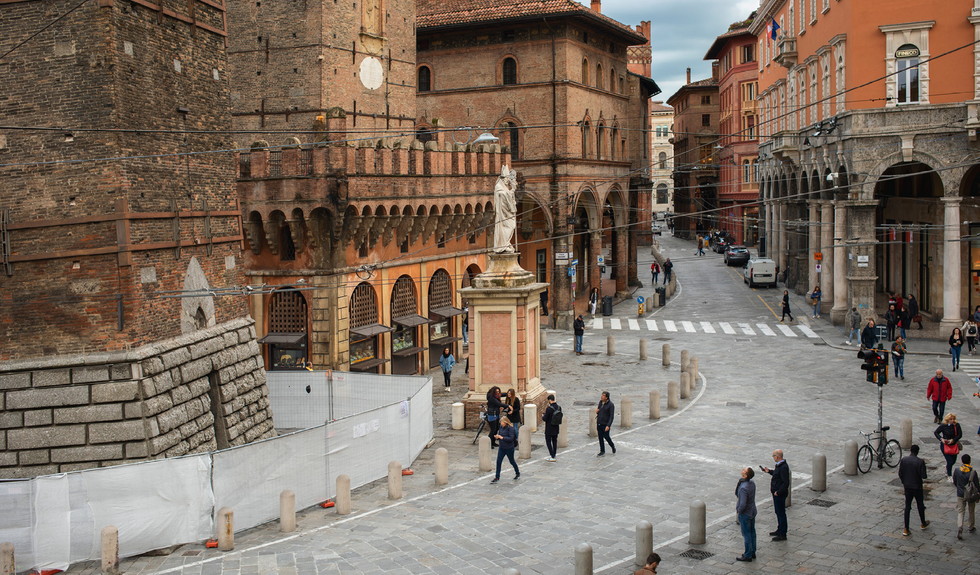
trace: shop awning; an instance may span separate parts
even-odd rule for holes
[[[414,327],[430,323],[429,319],[416,314],[401,316],[392,318],[392,322],[408,327]]]
[[[372,337],[379,334],[392,331],[392,328],[379,323],[374,323],[350,328],[351,332],[362,337]]]
[[[462,338],[449,336],[450,337],[446,337],[435,339],[430,341],[430,344],[435,347],[439,347],[447,345],[456,341],[458,341]]]
[[[439,307],[434,307],[430,308],[430,314],[439,316],[443,318],[447,318],[456,316],[464,313],[463,309],[456,308],[452,306],[443,306]]]
[[[404,357],[417,354],[428,349],[425,347],[414,346],[407,348],[401,350],[392,352],[392,356]]]
[[[264,344],[289,345],[297,345],[306,343],[307,333],[292,333],[272,332],[259,339],[257,343]]]
[[[390,360],[382,358],[371,358],[373,359],[364,360],[350,365],[350,369],[353,371],[362,371],[374,368]]]

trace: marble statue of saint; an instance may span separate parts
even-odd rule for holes
[[[515,249],[511,242],[516,229],[517,206],[515,197],[517,185],[516,171],[510,170],[508,166],[504,165],[496,183],[494,189],[495,226],[494,231],[494,253],[513,253]]]

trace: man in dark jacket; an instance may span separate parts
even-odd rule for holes
[[[737,519],[739,523],[744,543],[744,550],[742,556],[737,556],[735,560],[750,562],[756,557],[756,540],[755,521],[757,510],[755,501],[756,487],[752,479],[755,473],[751,467],[747,467],[742,470],[740,479],[736,487],[737,504],[736,509]]]
[[[554,413],[561,413],[561,408],[556,402],[554,394],[548,394],[547,399],[548,405],[542,417],[545,424],[545,428],[544,433],[546,445],[549,452],[549,457],[545,460],[551,462],[556,462],[557,446],[557,439],[560,429],[560,423],[559,419],[564,416],[555,417]]]
[[[769,534],[773,537],[772,541],[785,541],[787,537],[788,526],[786,512],[786,500],[790,486],[790,470],[788,464],[783,457],[783,451],[777,449],[771,453],[776,465],[772,468],[761,467],[762,471],[772,476],[770,490],[773,496],[774,510],[777,520],[777,529]]]
[[[597,455],[597,457],[605,456],[605,442],[608,442],[613,454],[617,452],[609,432],[614,419],[615,408],[607,390],[601,393],[600,401],[595,411],[597,415],[596,423],[600,447],[600,451]]]
[[[875,349],[878,340],[875,328],[875,323],[873,319],[868,319],[867,325],[863,329],[861,333],[861,347],[864,349]]]
[[[582,315],[580,313],[573,323],[573,328],[575,339],[575,353],[578,355],[582,355],[584,351],[582,351],[585,327],[585,323]]]
[[[923,482],[927,477],[926,463],[918,457],[919,445],[913,444],[910,448],[910,455],[902,458],[898,467],[898,476],[905,490],[904,524],[903,536],[910,536],[909,523],[912,500],[916,501],[918,512],[921,522],[921,528],[925,529],[929,524],[924,515],[925,508],[924,503]]]

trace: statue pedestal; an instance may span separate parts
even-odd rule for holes
[[[469,327],[469,390],[464,399],[466,428],[472,428],[479,424],[480,405],[486,402],[486,393],[494,386],[499,386],[504,393],[512,387],[524,403],[536,403],[540,415],[546,402],[546,391],[540,380],[539,332],[540,328],[540,295],[550,284],[536,282],[532,273],[520,267],[517,253],[495,253],[490,255],[488,269],[474,278],[471,287],[460,289],[460,294],[468,302],[470,316]]]

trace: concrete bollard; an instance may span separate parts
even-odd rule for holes
[[[280,532],[285,533],[290,533],[296,530],[297,526],[296,512],[295,493],[290,490],[283,490],[280,494]]]
[[[656,390],[649,393],[649,419],[660,419],[661,415],[661,396],[660,391]]]
[[[118,528],[114,526],[106,526],[101,531],[101,569],[104,574],[114,574],[119,573],[119,543]]]
[[[644,361],[648,359],[647,343],[649,343],[644,339],[639,339],[639,360],[644,360]]]
[[[482,472],[487,472],[493,470],[491,455],[491,441],[489,436],[484,435],[480,437],[478,442],[479,464],[479,470]]]
[[[906,450],[910,448],[913,442],[913,424],[912,419],[906,418],[901,420],[901,426],[899,442],[902,448]]]
[[[597,415],[594,409],[590,409],[588,433],[589,437],[598,437],[597,428]]]
[[[635,557],[634,564],[637,566],[642,566],[646,564],[646,559],[653,550],[653,528],[652,524],[646,521],[641,521],[636,524],[635,547]]]
[[[538,428],[537,405],[533,403],[525,403],[522,407],[523,412],[522,417],[523,422],[521,426],[521,430],[527,429],[531,432],[537,432]]]
[[[616,354],[615,347],[615,340],[613,336],[607,336],[607,356],[613,356]]]
[[[678,383],[674,381],[670,381],[668,384],[667,401],[667,405],[668,409],[678,409],[679,405],[679,387]]]
[[[564,413],[562,422],[559,426],[559,431],[557,439],[557,447],[562,448],[568,448],[568,436],[569,422],[570,418],[568,413],[563,411]]]
[[[699,500],[694,500],[690,505],[689,528],[690,535],[689,542],[691,544],[698,545],[705,544],[706,540],[706,506],[704,502]]]
[[[13,543],[7,542],[0,544],[0,575],[15,575],[16,571],[15,556],[15,549]]]
[[[671,365],[670,352],[670,343],[666,343],[662,345],[662,364],[664,367],[668,367]]]
[[[633,399],[624,398],[621,402],[620,409],[620,424],[622,428],[632,428],[632,423],[633,415],[632,411],[633,407]]]
[[[525,431],[526,426],[522,426],[518,435],[518,455],[519,459],[529,459],[531,456],[532,447],[531,442],[531,435],[530,431]]]
[[[400,463],[396,461],[391,461],[388,465],[388,499],[395,500],[401,499],[403,496],[402,473],[402,467]]]
[[[445,448],[441,447],[435,450],[435,485],[446,485],[448,482],[449,471],[448,450]]]
[[[452,430],[461,430],[465,428],[465,405],[461,402],[456,402],[451,405],[452,421]]]
[[[593,564],[593,550],[590,544],[582,543],[575,547],[575,575],[594,575]]]
[[[232,509],[225,507],[218,510],[217,533],[218,549],[222,551],[230,551],[234,549],[234,517]]]
[[[690,398],[691,394],[691,377],[689,372],[682,372],[680,375],[681,382],[680,383],[680,399],[686,399]]]
[[[548,349],[547,332],[543,330],[539,330],[538,335],[539,333],[539,349],[543,351]]]
[[[351,484],[350,476],[344,474],[340,474],[336,480],[336,486],[335,507],[339,515],[349,515],[352,511]]]
[[[824,492],[827,488],[827,463],[826,456],[820,453],[815,453],[812,459],[812,465],[811,490],[818,492]]]
[[[680,356],[680,368],[682,373],[688,372],[690,365],[690,354],[688,350],[682,350]]]
[[[845,475],[853,476],[858,474],[857,461],[858,444],[853,440],[846,440],[844,448],[844,471]]]
[[[689,364],[689,372],[691,376],[691,382],[692,390],[696,389],[698,385],[699,375],[699,359],[696,357],[691,357]]]

